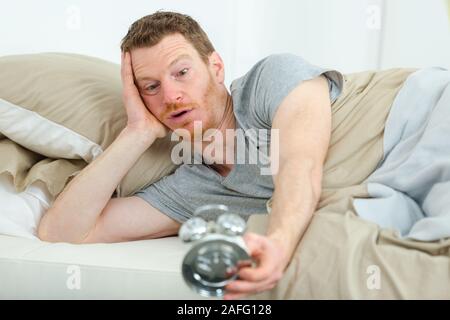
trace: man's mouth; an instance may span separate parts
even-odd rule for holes
[[[183,110],[179,110],[171,114],[169,118],[172,119],[177,119],[181,118],[185,115],[191,111],[193,110],[191,109],[185,109]]]

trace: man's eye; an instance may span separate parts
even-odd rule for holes
[[[160,85],[154,84],[156,85],[151,85],[146,88],[146,90],[151,91],[155,91],[158,87]]]
[[[178,76],[183,76],[187,74],[189,69],[187,68],[185,68],[181,70],[178,74]]]

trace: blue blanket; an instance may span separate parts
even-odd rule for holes
[[[386,123],[384,138],[384,157],[376,169],[367,179],[369,193],[372,198],[362,199],[355,199],[353,203],[359,216],[376,223],[385,228],[398,229],[399,236],[422,241],[431,241],[450,237],[450,71],[440,68],[426,68],[413,73],[405,82],[394,101]]]

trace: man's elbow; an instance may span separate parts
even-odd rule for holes
[[[60,233],[58,229],[55,225],[55,221],[51,217],[53,214],[50,209],[49,209],[42,218],[40,222],[37,230],[37,234],[38,238],[42,241],[49,242],[64,242],[64,239],[61,239],[59,235]]]
[[[37,234],[38,238],[42,241],[49,242],[62,242],[49,227],[49,226],[41,221],[39,225],[37,230]]]
[[[37,229],[37,237],[42,241],[54,243],[63,242],[67,243],[78,244],[83,243],[83,239],[77,239],[73,237],[70,237],[70,233],[62,226],[58,222],[56,217],[59,215],[50,209],[49,209],[42,218]]]

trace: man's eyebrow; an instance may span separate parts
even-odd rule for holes
[[[145,81],[148,80],[153,80],[153,78],[149,77],[139,77],[141,78],[137,78],[136,81],[139,82]]]
[[[191,59],[191,56],[187,54],[183,54],[179,56],[172,61],[169,65],[169,67],[170,67],[177,63],[181,60],[186,59]]]
[[[187,54],[182,54],[173,60],[169,65],[169,67],[170,67],[177,63],[181,60],[186,59],[191,59],[191,56]],[[153,78],[151,77],[139,77],[141,78],[137,78],[137,82],[141,82],[147,80],[153,80]]]

